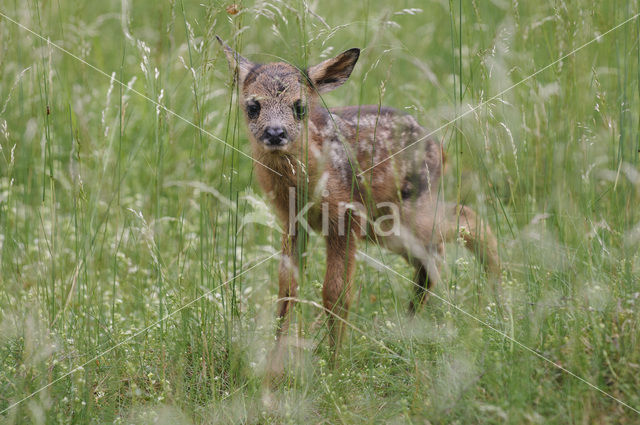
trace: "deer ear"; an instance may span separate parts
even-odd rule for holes
[[[223,49],[225,54],[231,70],[238,77],[238,81],[241,85],[249,71],[253,68],[254,64],[252,62],[245,58],[235,51],[220,38],[216,35],[216,39],[221,45]]]
[[[333,58],[324,61],[314,66],[310,67],[307,71],[308,77],[318,92],[321,93],[327,92],[341,86],[349,77],[360,55],[360,49],[354,48],[348,50]]]

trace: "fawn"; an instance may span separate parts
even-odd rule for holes
[[[256,64],[241,56],[217,36],[239,85],[239,100],[247,122],[254,158],[259,162],[255,169],[258,182],[271,201],[285,229],[282,239],[282,254],[279,270],[279,287],[277,340],[281,341],[289,326],[289,313],[297,293],[300,258],[305,248],[296,229],[302,223],[323,234],[326,241],[326,271],[322,292],[323,304],[328,313],[329,341],[335,357],[345,329],[344,325],[350,305],[357,242],[369,239],[403,256],[415,269],[415,293],[408,307],[412,315],[425,300],[427,293],[439,279],[438,257],[442,255],[444,242],[462,237],[467,248],[475,253],[490,274],[500,274],[496,241],[489,228],[467,207],[443,202],[437,188],[443,168],[444,154],[440,143],[430,138],[420,140],[427,133],[412,116],[388,107],[356,106],[326,109],[319,95],[341,86],[349,78],[361,51],[355,48],[303,70],[283,62]],[[306,191],[311,202],[304,206],[294,197]],[[413,143],[417,144],[396,155],[392,155]]]

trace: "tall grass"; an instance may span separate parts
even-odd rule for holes
[[[250,153],[231,75],[213,35],[218,34],[252,60],[266,62],[278,57],[305,66],[354,46],[364,49],[350,82],[324,98],[328,105],[383,104],[409,111],[427,128],[437,128],[638,13],[637,3],[612,1],[537,2],[421,1],[358,2],[240,2],[237,11],[222,3],[109,1],[80,4],[62,0],[51,2],[8,2],[0,11],[45,37],[44,41],[0,17],[0,412],[1,423],[503,423],[638,423],[638,413],[594,389],[434,297],[414,321],[405,315],[412,284],[366,257],[373,256],[405,277],[413,272],[400,258],[378,248],[361,246],[350,323],[338,370],[330,368],[323,312],[310,301],[320,302],[325,263],[322,237],[308,234],[308,246],[293,329],[297,342],[285,382],[276,389],[263,385],[267,354],[274,342],[277,258],[250,268],[279,250],[280,227],[253,178],[253,162],[235,149]],[[477,263],[456,244],[447,247],[443,284],[435,289],[438,295],[636,409],[640,409],[640,313],[640,212],[639,126],[640,20],[635,19],[439,131],[450,161],[442,185],[446,198],[473,206],[497,231],[504,267],[502,310],[496,304]],[[108,79],[46,42],[46,38],[113,76]],[[138,91],[195,124],[190,125],[131,91]],[[45,389],[6,411],[8,407],[48,385]]]

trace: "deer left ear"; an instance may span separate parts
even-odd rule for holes
[[[327,92],[341,86],[348,78],[352,72],[360,54],[360,49],[354,48],[348,50],[333,58],[324,61],[317,65],[310,67],[307,71],[310,80],[319,93]]]
[[[241,85],[249,71],[253,68],[254,63],[245,58],[235,51],[220,38],[216,34],[216,38],[223,48],[225,54],[231,70],[235,74],[237,71],[238,83]]]

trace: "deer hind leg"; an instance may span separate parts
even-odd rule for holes
[[[414,203],[408,203],[403,206],[403,214],[405,225],[400,227],[399,234],[392,238],[387,238],[387,243],[390,248],[404,256],[407,260],[416,270],[414,281],[415,288],[414,296],[409,305],[409,313],[414,314],[425,301],[429,292],[440,279],[439,269],[440,263],[437,257],[442,257],[444,253],[444,242],[454,241],[460,236],[464,241],[465,245],[484,266],[489,276],[499,283],[500,273],[500,264],[497,252],[497,242],[488,225],[484,222],[480,221],[474,212],[469,207],[446,203],[440,203],[434,202],[433,198],[425,197],[419,199]],[[494,290],[499,299],[499,284],[494,284]]]
[[[444,231],[446,240],[454,240],[461,236],[466,248],[473,253],[478,261],[483,264],[485,270],[497,305],[502,308],[501,277],[501,269],[500,260],[497,251],[497,241],[487,223],[479,218],[471,208],[464,206],[448,204],[446,210],[449,213],[445,219]]]
[[[405,202],[401,208],[402,223],[396,227],[394,233],[385,237],[383,241],[386,247],[403,256],[407,262],[415,268],[415,273],[413,281],[413,293],[408,306],[409,315],[414,315],[427,300],[429,293],[440,279],[440,269],[444,252],[444,241],[438,224],[442,219],[442,208],[433,197],[424,195],[415,200]]]
[[[329,344],[332,351],[334,361],[336,360],[340,345],[345,333],[346,328],[345,323],[347,319],[351,298],[351,288],[355,266],[356,238],[351,231],[346,236],[331,235],[327,237],[327,267],[322,291],[323,303],[328,315]]]
[[[413,316],[425,303],[429,294],[435,285],[440,279],[440,268],[441,264],[433,255],[421,261],[415,259],[408,261],[414,265],[416,272],[413,279],[414,293],[412,298],[409,303],[408,310],[409,314]],[[437,247],[438,254],[441,258],[445,248],[441,242]]]
[[[446,208],[447,214],[444,228],[445,239],[449,241],[462,237],[466,248],[475,255],[478,260],[482,263],[489,277],[500,278],[500,263],[497,251],[497,242],[490,228],[487,223],[478,218],[474,211],[470,207],[448,204]]]

